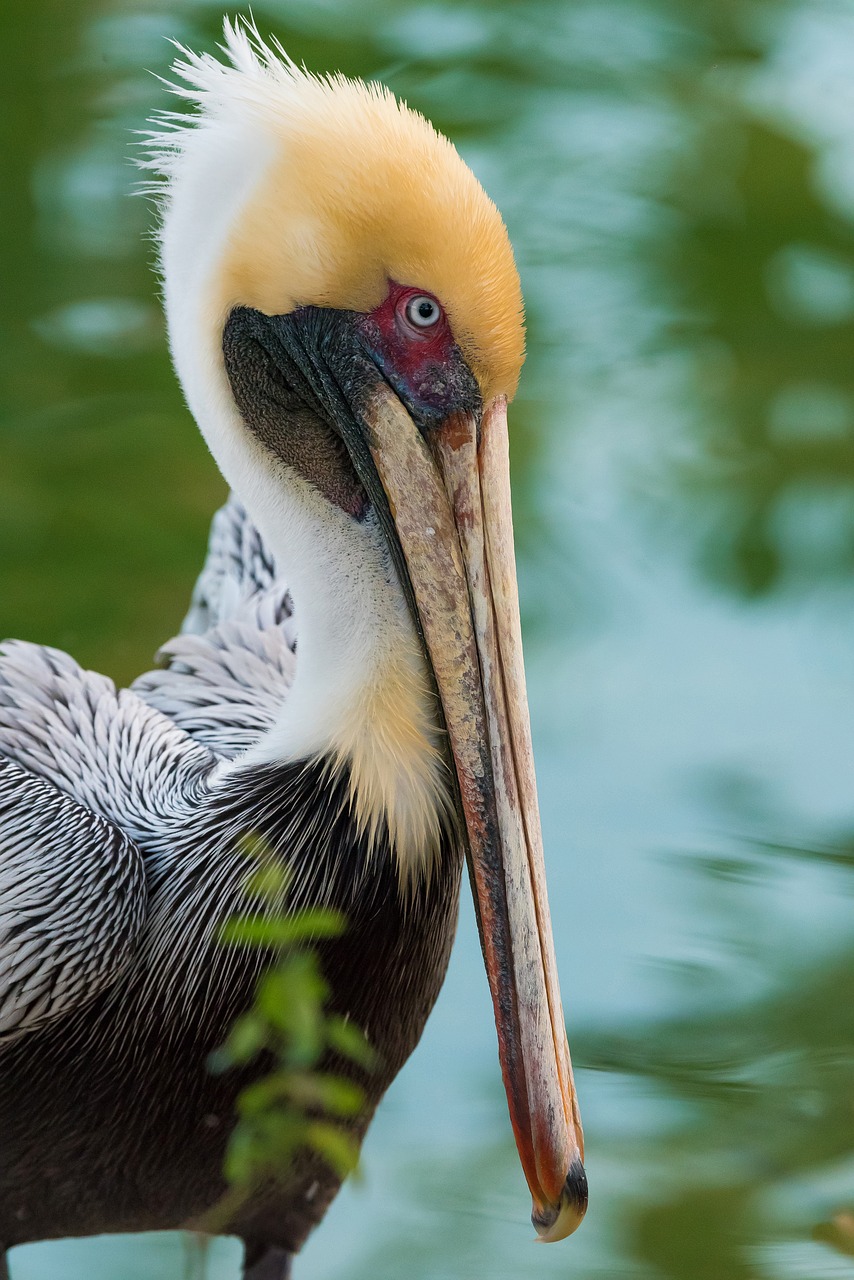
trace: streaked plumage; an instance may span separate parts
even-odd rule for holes
[[[276,713],[294,677],[296,632],[293,604],[286,583],[276,580],[275,566],[257,530],[233,494],[212,520],[207,559],[194,589],[191,606],[180,634],[163,646],[157,656],[162,666],[136,679],[131,687],[147,704],[160,710],[189,735],[228,760],[251,747],[274,726]]]
[[[288,596],[246,515],[233,499],[214,519],[209,557],[196,589],[192,617],[204,606],[215,625],[202,634],[184,632],[163,648],[169,665],[118,691],[106,677],[83,671],[65,653],[21,642],[5,644],[0,655],[0,809],[4,874],[0,942],[4,984],[0,989],[0,1113],[0,1221],[5,1245],[47,1236],[182,1225],[203,1212],[222,1191],[221,1161],[239,1081],[210,1076],[205,1061],[249,998],[259,962],[257,953],[236,954],[216,941],[217,925],[243,906],[247,868],[240,837],[256,831],[285,855],[295,874],[291,904],[326,902],[348,912],[354,937],[370,927],[370,963],[378,965],[378,983],[353,992],[353,974],[335,984],[347,1010],[369,1030],[400,977],[399,949],[424,976],[421,1006],[403,1017],[400,1046],[370,1086],[375,1102],[413,1045],[442,977],[456,905],[455,859],[448,857],[446,894],[428,908],[422,898],[401,912],[389,858],[383,874],[367,877],[367,848],[350,830],[344,780],[330,790],[320,765],[245,770],[217,786],[216,765],[248,747],[267,729],[292,676],[294,622]],[[277,1213],[277,1228],[262,1238],[294,1249],[327,1206],[339,1180],[309,1158],[290,1214]],[[327,971],[346,970],[335,942],[324,947]],[[426,907],[434,923],[421,941],[415,923]],[[95,1174],[100,1193],[87,1204],[85,1190]],[[140,1158],[153,1124],[158,1142]],[[241,1228],[251,1245],[254,1233],[249,1221]],[[24,1091],[28,1107],[11,1105]],[[40,1214],[51,1201],[49,1222]]]

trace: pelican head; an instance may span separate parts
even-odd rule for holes
[[[174,92],[196,104],[194,115],[165,118],[154,139],[151,166],[162,174],[161,263],[172,356],[189,405],[225,477],[251,513],[291,586],[299,621],[297,676],[274,729],[237,765],[324,757],[348,772],[354,821],[397,862],[401,896],[427,891],[444,832],[457,831],[466,848],[513,1126],[541,1239],[556,1240],[576,1229],[586,1207],[582,1138],[560,1000],[546,893],[523,667],[510,508],[506,418],[525,354],[522,301],[512,250],[500,214],[450,143],[382,86],[306,74],[247,24],[225,24],[225,63],[181,49]]]

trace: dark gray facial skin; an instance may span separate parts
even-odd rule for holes
[[[456,412],[480,413],[481,401],[478,385],[455,344],[445,365],[417,383],[395,368],[394,352],[388,350],[382,331],[371,315],[308,306],[284,315],[268,316],[256,310],[239,307],[230,312],[223,334],[223,353],[232,391],[245,422],[266,448],[309,481],[332,502],[358,519],[377,495],[369,483],[367,495],[363,467],[370,465],[364,442],[366,427],[359,411],[369,392],[386,380],[424,434]]]
[[[359,520],[370,502],[344,438],[357,439],[358,431],[353,406],[381,376],[375,365],[360,351],[353,313],[308,308],[282,316],[267,316],[250,308],[237,308],[230,313],[223,333],[223,353],[233,395],[247,427],[273,455],[307,479],[330,501]]]
[[[418,633],[422,630],[395,526],[369,450],[369,430],[361,411],[378,384],[388,382],[412,418],[425,435],[454,412],[480,412],[481,400],[477,382],[455,346],[443,386],[431,385],[428,398],[390,372],[389,354],[382,349],[382,333],[368,314],[307,306],[287,314],[270,316],[251,308],[237,307],[227,316],[222,343],[225,364],[235,402],[247,426],[272,455],[295,470],[343,510],[359,521],[372,506],[379,518]]]

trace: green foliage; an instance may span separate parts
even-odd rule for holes
[[[292,913],[286,910],[288,879],[287,870],[261,842],[253,838],[244,841],[245,852],[255,863],[246,881],[246,892],[253,909],[228,921],[221,930],[222,945],[261,949],[271,960],[258,981],[252,1007],[235,1022],[225,1043],[211,1056],[210,1067],[216,1072],[245,1068],[263,1057],[270,1062],[270,1071],[243,1088],[238,1100],[238,1119],[227,1149],[224,1171],[232,1193],[227,1199],[230,1210],[263,1181],[287,1181],[297,1153],[307,1148],[322,1157],[343,1178],[357,1170],[359,1143],[351,1128],[366,1102],[363,1089],[355,1082],[321,1069],[324,1060],[330,1052],[368,1071],[373,1064],[374,1054],[361,1031],[347,1020],[327,1010],[329,991],[314,943],[341,935],[347,926],[343,914],[318,907]]]

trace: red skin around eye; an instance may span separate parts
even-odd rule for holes
[[[455,346],[449,323],[439,300],[435,299],[440,309],[440,317],[435,325],[420,329],[406,319],[406,307],[411,298],[421,296],[434,297],[425,290],[391,281],[386,299],[369,315],[378,332],[383,355],[399,377],[414,389],[430,383],[437,366],[444,367],[452,358]]]

